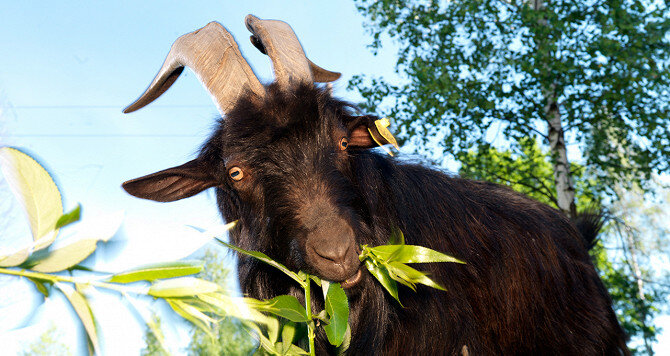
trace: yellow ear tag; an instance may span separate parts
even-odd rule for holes
[[[389,143],[393,146],[399,151],[399,147],[395,138],[392,134],[388,128],[390,126],[390,122],[388,118],[383,118],[375,121],[374,123],[378,133]],[[372,138],[378,145],[385,149],[386,152],[393,156],[392,152],[384,147],[384,144],[382,143],[375,137],[376,135],[368,128]]]

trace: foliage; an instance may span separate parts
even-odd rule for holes
[[[546,204],[557,207],[556,188],[549,154],[543,151],[537,140],[532,138],[524,138],[513,144],[509,150],[500,150],[488,144],[483,144],[471,150],[459,152],[456,157],[462,164],[459,172],[460,176],[472,179],[492,182],[508,186],[513,189]],[[599,204],[596,192],[597,180],[586,175],[584,167],[578,164],[571,164],[572,175],[575,180],[577,205],[582,207],[586,207]]]
[[[305,323],[307,327],[307,336],[310,355],[314,355],[315,328],[323,323],[328,341],[338,348],[339,353],[346,351],[350,336],[348,325],[349,306],[346,294],[339,284],[330,282],[302,272],[294,272],[260,252],[241,249],[216,238],[221,244],[240,253],[260,260],[278,269],[299,283],[305,293],[305,307],[302,307],[295,297],[286,295],[279,296],[270,300],[270,308],[255,308],[289,320],[282,328],[282,342],[278,342],[276,330],[268,329],[266,335],[256,326],[261,345],[266,352],[273,354],[282,354],[307,353],[291,341],[296,340],[299,344],[301,337],[296,334],[296,323]],[[399,303],[396,281],[414,290],[417,283],[444,290],[444,288],[429,278],[425,272],[421,272],[406,265],[407,263],[453,262],[464,263],[458,259],[424,247],[405,244],[402,231],[395,229],[389,239],[389,244],[375,247],[361,246],[360,260],[367,269]],[[311,313],[311,286],[312,282],[322,287],[326,309],[316,314]],[[285,337],[287,326],[289,330],[288,345]],[[317,325],[314,320],[320,321]]]
[[[445,288],[429,278],[427,273],[419,271],[407,265],[407,263],[422,263],[443,262],[466,263],[455,258],[421,246],[406,245],[403,233],[397,229],[393,229],[389,244],[376,247],[361,246],[361,253],[359,258],[368,270],[393,297],[399,302],[397,282],[403,284],[416,292],[416,284],[422,284],[436,289],[445,290]]]
[[[81,322],[89,344],[91,353],[100,354],[97,321],[88,300],[90,292],[98,288],[118,292],[128,300],[131,306],[137,307],[131,294],[162,299],[179,315],[197,327],[190,349],[192,353],[218,354],[249,353],[254,346],[242,333],[242,329],[254,333],[266,353],[281,355],[309,354],[297,344],[303,339],[301,324],[306,324],[309,353],[313,355],[316,323],[322,325],[329,341],[332,345],[346,349],[350,335],[348,324],[349,308],[346,294],[338,283],[331,283],[302,272],[294,272],[260,252],[244,250],[220,241],[229,248],[262,261],[280,270],[299,283],[305,294],[305,306],[294,296],[282,295],[266,301],[228,296],[221,285],[225,283],[226,275],[220,261],[210,253],[206,256],[209,269],[197,278],[192,276],[203,271],[203,264],[196,261],[183,261],[148,265],[115,274],[98,276],[98,272],[79,264],[96,251],[98,241],[107,241],[114,235],[120,224],[120,220],[94,238],[87,236],[62,247],[53,248],[52,244],[58,245],[59,231],[81,219],[81,205],[64,214],[59,190],[45,169],[32,158],[19,150],[0,147],[4,175],[27,213],[33,234],[33,242],[12,252],[0,254],[0,273],[26,278],[35,284],[38,291],[48,298],[55,288],[64,294]],[[395,280],[410,286],[417,282],[439,287],[424,274],[403,264],[410,263],[456,260],[420,246],[406,246],[400,233],[399,245],[389,245],[372,248],[364,247],[369,257],[361,256],[361,260],[373,259],[376,265],[391,274]],[[146,355],[161,355],[170,354],[164,343],[159,319],[155,317],[147,321],[146,346],[142,352]],[[312,281],[322,288],[326,309],[314,315],[311,308],[311,291]]]
[[[188,353],[192,355],[250,355],[257,347],[252,337],[238,320],[233,318],[224,318],[212,327],[212,337],[200,329],[193,329],[192,339],[188,348]],[[223,260],[216,250],[210,249],[205,252],[204,259],[204,267],[197,277],[218,284],[223,290],[227,290],[229,270],[224,265]]]
[[[659,225],[649,219],[653,219],[655,206],[643,210],[639,203],[644,201],[644,193],[640,190],[635,198],[629,199],[636,216],[643,218],[644,223],[636,223],[630,219],[627,222],[611,218],[601,235],[600,240],[591,252],[594,263],[613,301],[613,306],[621,324],[634,341],[642,340],[645,344],[651,344],[656,338],[658,331],[653,325],[653,316],[660,314],[660,307],[666,303],[663,297],[668,293],[658,284],[645,282],[646,286],[642,293],[628,256],[614,253],[628,246],[621,239],[620,234],[636,226],[646,229]],[[506,185],[531,197],[555,207],[555,188],[548,156],[533,140],[527,140],[521,153],[499,150],[489,147],[464,153],[461,157],[463,163],[460,174],[471,178],[484,180]],[[576,178],[578,207],[585,211],[600,206],[592,200],[593,190],[589,189],[597,182],[582,173],[579,166],[573,165],[574,174]],[[646,236],[653,236],[655,242],[649,247],[661,249],[662,240],[668,236],[667,231],[654,231],[650,233],[634,233],[636,239]],[[610,216],[626,216],[621,206],[625,202],[621,199],[612,205]],[[645,281],[657,280],[650,270],[641,270]],[[631,351],[636,352],[635,348],[631,346]],[[607,241],[608,248],[604,248]],[[653,265],[647,261],[646,265]]]
[[[28,345],[26,349],[21,352],[19,356],[54,356],[52,355],[65,356],[72,355],[71,350],[64,343],[60,341],[61,336],[55,324],[51,324],[47,330],[41,334],[38,340]]]
[[[621,325],[628,334],[642,340],[647,348],[651,349],[650,344],[656,340],[656,336],[659,331],[653,324],[653,316],[659,313],[659,308],[668,292],[657,286],[646,287],[646,291],[640,289],[640,285],[632,278],[633,272],[627,263],[612,263],[601,241],[592,252],[596,266],[605,285],[612,299],[614,309]],[[638,347],[629,346],[631,353],[636,354],[651,353]]]
[[[302,272],[293,272],[280,263],[273,260],[263,253],[256,251],[247,251],[216,238],[221,244],[240,253],[259,260],[278,269],[297,282],[303,288],[305,297],[305,307],[294,296],[282,295],[265,302],[252,301],[247,303],[250,307],[269,314],[256,319],[253,324],[248,323],[244,325],[256,330],[262,349],[271,354],[315,354],[315,347],[314,343],[316,326],[315,319],[327,327],[326,333],[329,341],[332,345],[338,347],[346,343],[344,338],[346,334],[349,311],[348,301],[339,283],[330,283],[319,278]],[[323,288],[324,299],[327,306],[326,310],[317,314],[312,314],[311,301],[311,289],[312,281]],[[294,339],[299,343],[304,338],[296,334],[297,328],[295,323],[305,323],[307,327],[307,339],[309,353],[294,343]],[[265,333],[258,324],[264,324],[266,328]],[[278,341],[280,324],[282,340]]]
[[[70,244],[62,245],[59,232],[80,219],[81,209],[80,205],[64,215],[60,192],[47,171],[30,156],[14,148],[2,147],[0,151],[0,163],[5,179],[23,206],[31,226],[32,242],[13,251],[0,250],[0,274],[22,277],[30,280],[46,299],[57,289],[66,297],[83,326],[92,353],[100,354],[97,323],[88,299],[91,292],[99,288],[120,293],[134,306],[134,296],[159,298],[167,302],[177,314],[208,331],[213,320],[202,312],[212,310],[219,299],[224,297],[220,288],[217,284],[189,276],[199,272],[203,268],[200,262],[184,262],[150,265],[113,275],[97,272],[80,264],[96,251],[98,241],[106,242],[115,234],[121,222],[120,217],[99,228],[96,235],[70,236]]]
[[[670,159],[670,63],[666,60],[670,45],[670,10],[665,3],[651,0],[529,1],[502,0],[490,1],[475,0],[441,1],[355,0],[359,11],[369,19],[368,29],[373,36],[372,50],[379,50],[386,35],[399,47],[396,69],[404,82],[392,83],[380,78],[355,76],[348,87],[357,89],[365,100],[364,107],[394,118],[401,128],[400,141],[413,140],[424,153],[437,147],[453,155],[462,163],[461,175],[504,184],[571,214],[573,209],[565,209],[565,196],[574,203],[574,197],[562,194],[571,189],[569,181],[576,181],[577,204],[581,209],[610,203],[612,221],[619,221],[605,230],[603,250],[594,252],[596,264],[615,301],[615,307],[622,323],[633,336],[643,339],[648,354],[656,333],[650,321],[664,302],[649,259],[644,270],[637,261],[645,255],[640,243],[645,224],[637,224],[615,207],[623,192],[641,188],[638,201],[648,201],[655,173],[668,172]],[[557,138],[581,149],[582,164],[569,164],[561,154]],[[562,168],[569,168],[567,178],[558,183]],[[646,212],[634,209],[627,216],[644,216]],[[562,167],[556,162],[563,159]]]
[[[145,343],[144,347],[139,354],[142,356],[169,356],[170,354],[166,349],[163,342],[163,336],[161,328],[161,320],[159,316],[155,314],[153,314],[151,319],[148,323],[152,324],[153,327],[147,327],[144,337]]]
[[[363,95],[367,108],[375,108],[396,120],[402,129],[401,140],[412,136],[425,143],[435,133],[443,129],[444,136],[439,144],[448,152],[456,154],[489,142],[496,131],[513,143],[529,137],[540,137],[548,144],[547,126],[553,109],[558,113],[566,136],[581,146],[586,168],[601,183],[594,188],[610,194],[614,182],[645,187],[654,172],[667,172],[670,152],[670,64],[666,59],[670,46],[670,11],[664,3],[656,1],[595,0],[578,2],[565,0],[545,1],[486,1],[480,0],[440,1],[356,0],[359,11],[370,20],[368,27],[374,38],[372,49],[379,49],[384,35],[391,37],[399,47],[397,69],[406,83],[394,84],[380,78],[355,77],[349,84]]]

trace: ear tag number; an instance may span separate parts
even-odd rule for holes
[[[390,126],[390,122],[388,118],[383,118],[375,121],[374,123],[377,131],[381,137],[398,150],[399,150],[399,146],[395,138],[388,128]],[[385,149],[386,152],[393,156],[392,152],[384,147],[384,144],[379,141],[373,131],[369,127],[368,129],[372,138],[378,145]]]

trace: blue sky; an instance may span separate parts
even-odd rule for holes
[[[243,19],[249,13],[265,18],[281,19],[292,25],[311,60],[325,68],[342,72],[344,77],[333,87],[337,95],[354,101],[356,97],[345,90],[348,79],[356,73],[393,76],[393,53],[375,57],[366,47],[370,40],[363,29],[361,18],[350,1],[327,2],[305,1],[151,1],[82,1],[48,2],[4,2],[0,9],[0,101],[3,110],[0,125],[0,142],[27,150],[47,166],[62,190],[67,210],[80,201],[84,209],[83,221],[125,212],[124,237],[128,239],[122,252],[114,255],[113,264],[103,258],[96,266],[102,270],[117,271],[142,264],[185,257],[203,244],[186,224],[208,227],[220,223],[212,192],[170,204],[163,204],[132,198],[119,187],[123,181],[190,160],[209,133],[218,113],[209,96],[191,72],[186,71],[166,94],[148,107],[130,115],[121,113],[148,85],[162,63],[173,41],[181,35],[201,27],[211,21],[219,21],[235,36],[242,52],[263,82],[272,81],[270,61],[250,44]],[[36,325],[7,331],[9,325],[18,326],[37,302],[30,297],[33,287],[26,283],[11,283],[0,277],[0,293],[8,297],[0,302],[0,308],[10,307],[14,313],[0,313],[0,340],[5,352],[15,353],[53,322],[58,325],[65,343],[78,352],[83,351],[79,330],[62,298],[55,297],[40,308],[35,318]],[[135,354],[142,345],[142,328],[115,295],[97,293],[93,306],[105,340],[106,354]],[[15,204],[7,215],[13,223],[0,240],[0,247],[21,243],[8,236],[29,236],[23,215]],[[166,332],[182,340],[173,344],[176,351],[186,338],[185,329],[168,326]]]
[[[85,220],[120,212],[126,216],[124,229],[128,242],[123,253],[112,262],[99,261],[100,268],[119,270],[145,263],[170,260],[188,255],[201,244],[184,226],[188,224],[208,227],[220,223],[211,192],[171,204],[161,204],[129,197],[120,187],[121,182],[190,160],[209,133],[218,113],[209,96],[191,72],[186,71],[168,92],[150,106],[126,116],[120,112],[144,90],[158,70],[173,41],[181,35],[218,20],[236,37],[242,52],[263,82],[272,80],[270,61],[250,44],[243,20],[249,12],[260,17],[281,19],[292,25],[311,60],[325,68],[342,72],[343,76],[334,86],[335,95],[354,101],[358,98],[345,90],[348,79],[355,74],[395,77],[393,69],[395,50],[383,48],[378,57],[365,47],[371,40],[363,28],[363,20],[351,1],[68,1],[59,2],[11,1],[0,6],[0,106],[0,144],[20,147],[34,154],[56,178],[64,195],[66,209],[82,202]],[[10,306],[17,312],[0,316],[0,340],[5,352],[17,351],[53,320],[64,333],[64,341],[81,351],[76,324],[71,321],[63,301],[56,298],[40,309],[37,318],[39,325],[5,332],[5,322],[18,323],[33,306],[30,285],[13,283],[8,287],[6,279],[0,279],[0,294],[12,289],[11,297],[0,302],[0,308]],[[142,345],[141,328],[113,295],[99,295],[94,303],[109,354],[134,354]],[[27,231],[27,225],[20,223],[23,218],[14,208],[11,215],[13,231]],[[167,333],[185,337],[184,329],[172,328]],[[5,235],[0,240],[0,245],[11,243]]]

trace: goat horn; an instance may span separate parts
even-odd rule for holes
[[[245,20],[246,26],[252,34],[251,43],[263,53],[268,55],[272,62],[276,80],[281,87],[286,88],[293,82],[300,81],[309,83],[316,82],[329,82],[337,80],[342,74],[323,69],[307,59],[303,49],[297,37],[291,27],[286,22],[275,20],[263,20],[253,15],[248,15]]]
[[[185,66],[190,67],[213,98],[220,112],[224,115],[248,89],[262,99],[265,95],[265,90],[249,65],[242,55],[232,35],[220,24],[216,22],[211,22],[204,27],[182,36],[175,41],[160,70],[145,92],[133,103],[124,109],[123,113],[129,113],[137,110],[149,104],[165,92],[175,81],[182,72]]]

